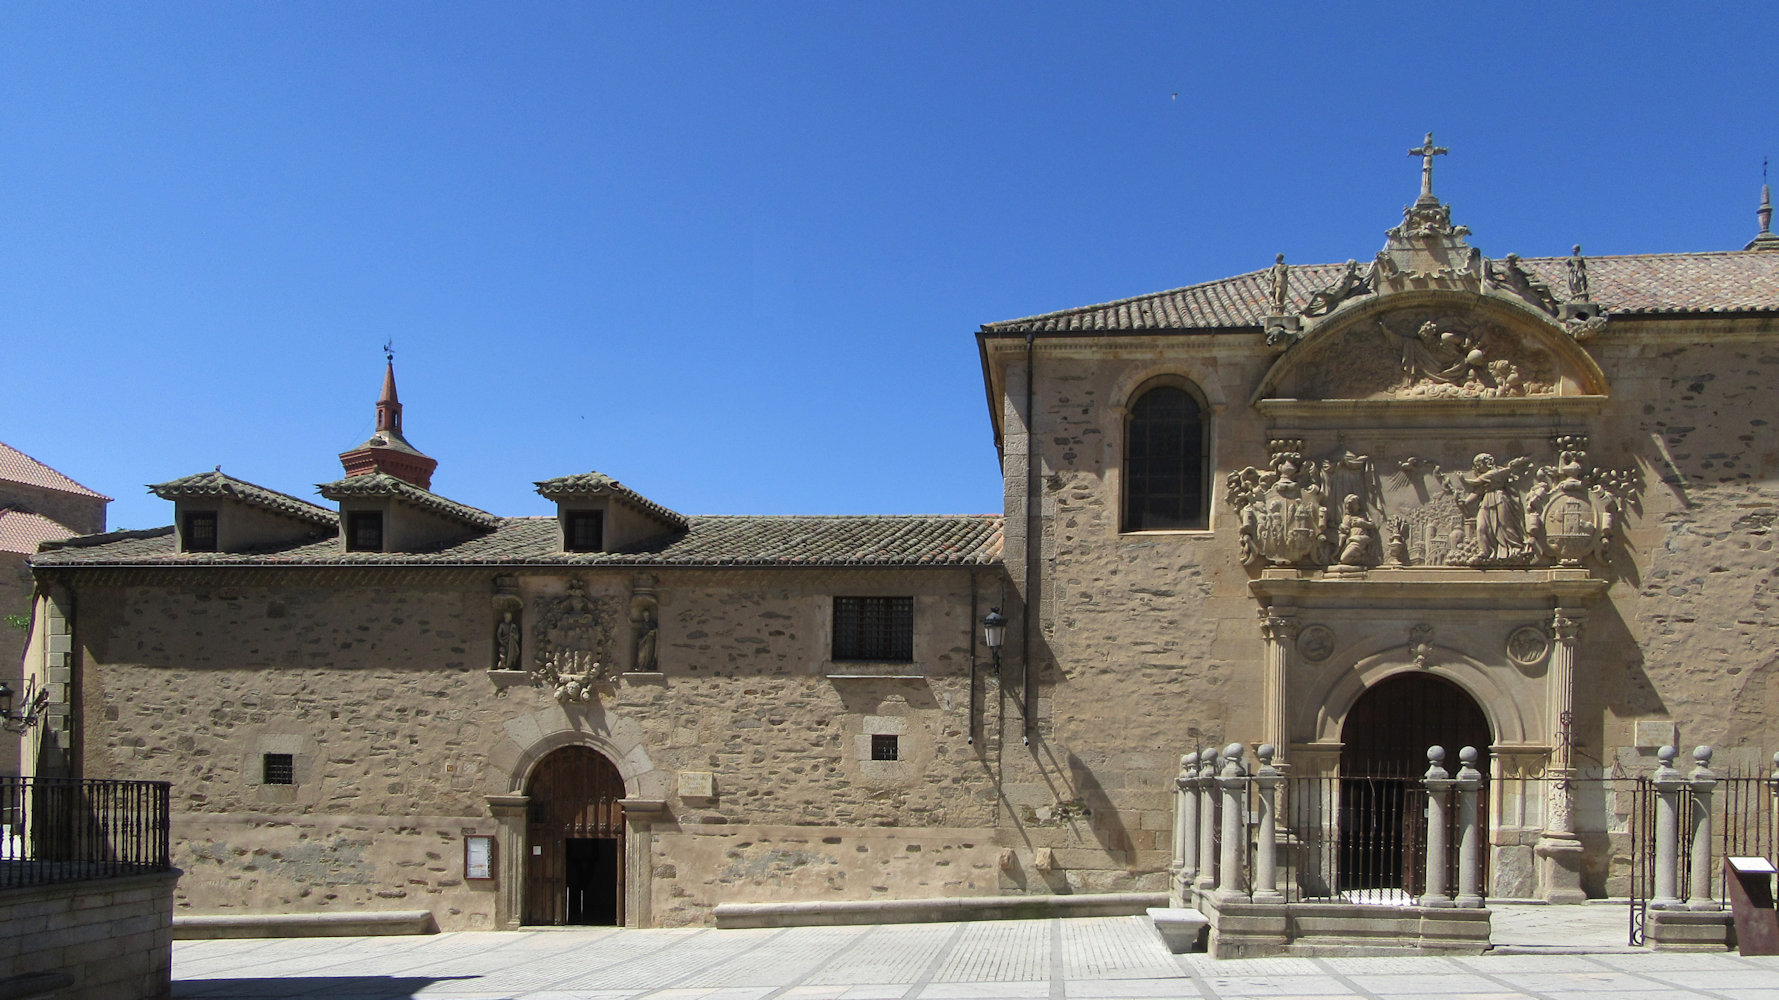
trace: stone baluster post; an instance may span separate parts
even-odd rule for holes
[[[1260,765],[1252,781],[1258,790],[1258,833],[1252,892],[1252,898],[1257,902],[1283,902],[1285,897],[1278,889],[1277,849],[1278,843],[1277,804],[1277,789],[1284,777],[1273,764],[1276,748],[1270,744],[1263,744],[1256,750]]]
[[[1774,768],[1773,774],[1769,780],[1769,786],[1771,790],[1771,800],[1773,804],[1773,820],[1772,829],[1779,831],[1779,752],[1775,752],[1772,756],[1772,760]]]
[[[1713,867],[1712,862],[1712,800],[1718,777],[1709,767],[1713,752],[1709,746],[1698,746],[1694,752],[1695,766],[1688,778],[1692,809],[1691,824],[1689,880],[1689,908],[1695,910],[1719,910],[1722,906],[1712,898]]]
[[[1215,785],[1217,770],[1218,752],[1216,747],[1206,747],[1199,755],[1198,789],[1200,794],[1199,817],[1199,860],[1195,886],[1197,892],[1208,893],[1216,888],[1217,791]]]
[[[1442,766],[1445,755],[1444,747],[1434,746],[1427,750],[1429,765],[1423,781],[1428,793],[1426,845],[1427,851],[1425,891],[1418,901],[1419,905],[1426,907],[1449,907],[1454,904],[1448,892],[1447,877],[1448,845],[1447,840],[1448,809],[1451,792],[1457,783]]]
[[[1243,854],[1246,841],[1245,804],[1248,778],[1243,762],[1244,747],[1239,743],[1232,743],[1223,749],[1223,767],[1214,785],[1221,791],[1221,848],[1216,892],[1218,899],[1239,898],[1247,895],[1243,867]]]
[[[1196,875],[1198,856],[1198,791],[1197,786],[1198,755],[1196,751],[1180,757],[1180,768],[1175,780],[1176,798],[1173,876],[1170,882],[1171,904],[1176,907],[1185,906]]]
[[[1682,906],[1678,896],[1678,827],[1680,794],[1687,786],[1686,779],[1672,766],[1678,751],[1670,744],[1658,749],[1658,764],[1652,783],[1657,795],[1655,822],[1655,864],[1653,897],[1647,906],[1652,909],[1672,909]]]
[[[1460,767],[1455,780],[1458,798],[1459,838],[1458,877],[1459,882],[1455,905],[1461,907],[1483,907],[1484,899],[1481,889],[1481,834],[1478,811],[1481,776],[1475,765],[1480,757],[1477,748],[1466,746],[1459,751]]]
[[[1261,631],[1264,642],[1263,727],[1262,740],[1275,746],[1277,764],[1286,761],[1289,740],[1287,710],[1288,706],[1287,677],[1299,624],[1291,609],[1274,605],[1261,610]]]
[[[1547,783],[1546,822],[1535,850],[1540,862],[1544,900],[1555,903],[1581,902],[1586,898],[1580,884],[1583,849],[1574,829],[1573,810],[1574,673],[1578,647],[1586,616],[1585,608],[1557,608],[1550,623],[1553,637],[1547,674],[1547,710],[1552,756],[1546,771]]]

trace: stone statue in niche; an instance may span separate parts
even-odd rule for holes
[[[612,629],[610,615],[603,602],[588,597],[583,580],[569,580],[565,595],[539,598],[535,602],[537,613],[533,633],[533,674],[538,683],[553,688],[559,702],[584,702],[593,699],[592,687],[595,682],[607,679],[601,653],[609,647]]]
[[[645,575],[636,579],[630,606],[630,616],[633,627],[634,639],[633,671],[643,673],[657,672],[658,602],[652,591],[653,578]]]
[[[1344,499],[1343,505],[1344,511],[1340,527],[1341,547],[1339,562],[1342,566],[1361,567],[1377,564],[1378,559],[1378,533],[1376,524],[1365,516],[1367,512],[1363,501],[1356,494],[1348,494]]]
[[[494,669],[503,671],[520,669],[520,655],[522,628],[514,611],[509,609],[502,612],[502,618],[495,631],[495,660]]]
[[[1524,505],[1515,481],[1530,469],[1533,460],[1522,456],[1514,458],[1505,465],[1498,465],[1491,454],[1481,453],[1474,457],[1471,471],[1457,476],[1465,491],[1459,505],[1470,519],[1473,531],[1467,535],[1476,553],[1469,564],[1479,566],[1513,564],[1523,564],[1530,561],[1531,552],[1526,532]]]
[[[1241,559],[1246,564],[1327,566],[1332,560],[1335,545],[1329,523],[1329,510],[1325,491],[1317,481],[1316,463],[1304,460],[1302,440],[1282,439],[1269,442],[1269,470],[1264,472],[1252,467],[1228,475],[1226,499],[1238,513]]]

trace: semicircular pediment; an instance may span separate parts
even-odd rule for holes
[[[1606,379],[1595,361],[1560,328],[1526,308],[1492,296],[1441,291],[1422,291],[1388,295],[1332,313],[1273,364],[1253,398],[1311,401],[1354,400],[1496,400],[1607,395]]]

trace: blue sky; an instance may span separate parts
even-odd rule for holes
[[[1419,184],[1408,150],[1430,128],[1444,146],[1435,186],[1490,256],[1737,249],[1753,235],[1762,157],[1779,151],[1771,72],[1779,6],[1649,4],[1340,5],[947,3],[169,3],[0,5],[0,326],[9,367],[0,438],[114,498],[113,527],[166,524],[171,509],[141,487],[213,467],[298,496],[341,474],[336,455],[369,435],[386,339],[393,339],[409,439],[440,461],[435,490],[499,514],[548,513],[532,481],[595,468],[684,513],[984,512],[1000,509],[998,474],[972,332],[982,323],[1140,294],[1265,267],[1280,250],[1300,264],[1371,255]]]

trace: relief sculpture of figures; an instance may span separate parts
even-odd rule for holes
[[[1229,475],[1227,483],[1227,500],[1240,516],[1239,534],[1242,561],[1249,565],[1299,565],[1326,566],[1333,560],[1334,548],[1326,495],[1317,482],[1315,463],[1304,461],[1302,441],[1286,439],[1270,442],[1269,472],[1251,467]]]
[[[1525,396],[1530,391],[1549,392],[1549,385],[1528,385],[1524,375],[1513,361],[1491,355],[1485,331],[1481,329],[1466,329],[1454,323],[1430,319],[1420,323],[1413,335],[1400,333],[1381,319],[1376,323],[1385,340],[1400,351],[1401,388],[1409,395],[1444,397],[1506,397]]]
[[[593,701],[595,682],[607,679],[602,653],[610,644],[611,624],[604,602],[588,596],[583,581],[570,579],[563,596],[539,598],[537,621],[533,628],[535,648],[532,672],[538,683],[553,689],[557,700],[566,703]]]
[[[1367,518],[1365,504],[1358,495],[1348,494],[1343,501],[1344,512],[1340,528],[1342,550],[1338,559],[1341,564],[1347,566],[1369,566],[1378,563],[1378,533],[1376,524]]]
[[[1360,271],[1356,260],[1349,259],[1340,278],[1334,284],[1311,295],[1302,310],[1304,316],[1318,316],[1328,313],[1345,300],[1372,291],[1370,273]]]
[[[1474,531],[1471,540],[1475,552],[1471,565],[1492,565],[1525,563],[1531,554],[1527,540],[1524,507],[1513,482],[1531,467],[1533,461],[1525,457],[1514,458],[1506,466],[1497,465],[1492,455],[1483,452],[1475,456],[1471,472],[1458,474],[1464,493],[1460,501],[1461,508],[1470,520]]]

